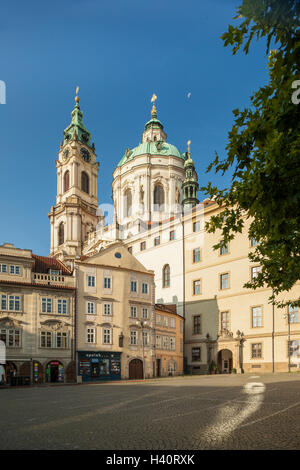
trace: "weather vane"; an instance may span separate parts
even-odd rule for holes
[[[188,148],[188,152],[190,155],[190,150],[191,140],[188,140],[187,144]]]
[[[153,103],[152,112],[153,113],[151,114],[156,113],[155,101],[157,100],[157,97],[154,93],[151,99],[152,104]]]
[[[80,100],[78,94],[79,90],[79,86],[76,87],[76,91],[75,102],[78,103],[79,103]]]

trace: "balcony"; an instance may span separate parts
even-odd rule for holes
[[[68,287],[75,287],[75,280],[73,276],[59,275],[54,274],[36,273],[32,273],[32,283],[42,285],[48,285]]]

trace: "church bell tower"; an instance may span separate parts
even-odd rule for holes
[[[64,138],[56,161],[57,177],[57,190],[56,205],[52,206],[49,215],[51,230],[51,244],[50,255],[55,257],[67,263],[73,260],[82,254],[83,244],[88,239],[88,233],[96,231],[98,202],[97,191],[97,183],[99,164],[96,160],[95,147],[91,142],[91,135],[83,123],[83,114],[79,106],[78,87],[76,88],[75,106],[71,114],[72,118],[70,124],[64,131]]]

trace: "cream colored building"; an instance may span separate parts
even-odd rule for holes
[[[78,375],[84,381],[93,381],[121,379],[140,379],[152,377],[155,365],[154,340],[154,273],[148,270],[128,252],[127,248],[120,241],[112,244],[107,248],[90,257],[83,257],[75,262],[75,267],[77,282],[77,315],[76,319],[77,329]]]
[[[27,384],[30,380],[36,383],[47,382],[70,382],[75,380],[74,316],[75,280],[70,271],[63,263],[53,258],[41,257],[33,254],[31,250],[15,248],[12,244],[6,243],[0,246],[0,339],[6,343],[6,373],[8,381],[16,380],[22,383],[18,377],[27,377]]]
[[[213,250],[213,246],[221,240],[220,233],[207,233],[204,229],[204,224],[212,216],[220,211],[216,203],[206,200],[206,204],[197,206],[184,218],[185,234],[185,280],[186,320],[185,341],[186,353],[189,370],[195,372],[207,369],[212,359],[215,361],[220,372],[228,372],[232,370],[250,372],[259,372],[272,371],[274,365],[274,371],[288,371],[288,331],[290,326],[290,353],[291,370],[297,370],[297,365],[300,358],[300,325],[298,312],[295,308],[290,317],[290,325],[288,323],[288,309],[274,308],[274,327],[273,323],[273,307],[268,300],[271,295],[271,289],[263,288],[252,290],[243,287],[260,268],[249,260],[248,253],[254,249],[255,241],[248,238],[249,221],[245,220],[245,227],[242,234],[238,234],[228,246],[218,251]],[[290,291],[279,296],[277,300],[298,300],[300,293],[300,281]],[[271,339],[274,338],[274,347]]]

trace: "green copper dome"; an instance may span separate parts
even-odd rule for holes
[[[188,166],[194,167],[194,162],[190,157],[190,156],[185,160],[184,167],[185,168],[190,167]]]
[[[155,156],[174,156],[185,160],[184,154],[181,154],[177,148],[173,145],[166,142],[145,142],[132,149],[133,150],[127,149],[127,150],[118,165],[119,167],[129,162],[139,155],[149,154]]]

